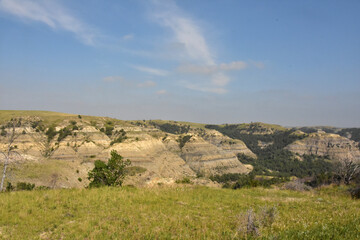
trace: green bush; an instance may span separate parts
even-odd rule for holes
[[[69,126],[67,127],[66,127],[62,129],[59,131],[58,142],[60,142],[68,136],[73,134],[72,133],[72,132],[70,128],[71,128],[73,127]]]
[[[180,149],[182,149],[185,145],[191,138],[193,136],[189,135],[184,135],[186,136],[179,136],[179,138],[177,140],[179,144]]]
[[[6,188],[6,192],[9,192],[14,190],[14,186],[10,183],[12,182],[7,182]]]
[[[120,131],[116,130],[114,134],[116,135],[116,137],[112,142],[111,140],[110,145],[112,145],[116,143],[120,143],[127,139],[126,133],[122,128]]]
[[[114,128],[114,126],[108,125],[106,125],[105,128],[104,133],[109,137],[113,136],[112,135],[112,132]]]
[[[35,188],[35,184],[28,183],[24,182],[18,182],[16,186],[16,190],[28,190],[30,191],[34,189]]]
[[[44,133],[46,134],[48,138],[48,142],[49,142],[56,136],[57,132],[58,131],[56,131],[54,126],[50,126],[46,132]]]
[[[192,180],[191,182],[190,178],[186,177],[182,178],[184,179],[179,179],[175,181],[177,184],[192,184]]]
[[[90,181],[89,187],[116,186],[121,186],[126,175],[125,168],[131,164],[130,160],[124,161],[122,156],[118,154],[114,149],[111,153],[111,157],[108,161],[108,164],[100,160],[95,160],[95,166],[88,174],[88,178]]]

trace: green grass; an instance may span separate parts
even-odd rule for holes
[[[90,122],[91,121],[95,121],[99,123],[103,123],[107,121],[111,121],[117,125],[129,126],[133,126],[127,121],[125,121],[107,117],[101,117],[81,115],[81,119],[79,119],[77,114],[71,114],[47,111],[25,110],[0,110],[0,124],[4,123],[15,117],[34,117],[34,116],[38,117],[43,121],[46,126],[57,125],[65,120],[73,120],[79,122],[82,120]]]
[[[199,123],[190,122],[182,121],[165,120],[161,120],[157,119],[155,120],[146,120],[145,123],[153,122],[159,124],[166,124],[164,123],[175,124],[188,125],[193,128],[196,128],[205,129],[205,125],[207,124]]]
[[[0,194],[0,239],[7,239],[235,239],[239,236],[237,232],[239,215],[251,207],[256,210],[264,206],[277,206],[278,214],[273,226],[260,229],[262,239],[360,239],[360,201],[352,200],[348,195],[343,193],[344,189],[333,188],[315,192],[307,192],[303,193],[263,188],[234,190],[176,186],[172,188],[139,189],[127,187],[123,188],[81,189],[57,190],[38,190],[30,192],[14,192]]]
[[[20,117],[35,116],[41,118],[44,122],[46,124],[50,124],[59,122],[65,119],[73,117],[77,117],[77,115],[71,114],[62,113],[47,111],[41,111],[21,110],[0,110],[0,123],[3,123],[10,120],[12,118],[16,117]]]

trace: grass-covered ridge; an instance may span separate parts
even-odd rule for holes
[[[90,123],[92,121],[102,123],[107,121],[111,121],[122,124],[126,124],[126,121],[124,121],[112,118],[106,117],[89,116],[83,115],[72,114],[64,113],[49,111],[25,110],[0,110],[0,124],[4,123],[11,120],[13,118],[18,118],[35,117],[39,118],[47,126],[56,126],[65,120],[69,121],[74,120],[78,121],[82,120]]]
[[[2,208],[0,215],[0,239],[7,239],[239,239],[239,215],[251,208],[257,211],[264,206],[275,206],[278,212],[274,222],[271,226],[260,228],[262,239],[360,239],[360,202],[352,199],[346,194],[344,189],[334,188],[324,189],[318,192],[296,192],[262,188],[233,190],[198,187],[157,188],[149,189],[121,188],[110,188],[106,187],[98,189],[42,190],[5,193],[0,195],[0,204]]]

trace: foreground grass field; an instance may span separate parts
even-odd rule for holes
[[[128,187],[120,188],[80,189],[60,190],[39,190],[28,192],[14,192],[0,194],[0,239],[7,239],[238,239],[242,235],[238,231],[240,222],[238,217],[251,207],[256,212],[264,206],[275,206],[278,213],[274,223],[271,226],[260,228],[261,239],[360,239],[360,201],[351,199],[343,189],[337,187],[302,193],[282,190],[257,188],[236,190],[216,189],[201,187],[180,187],[174,188],[137,189]]]

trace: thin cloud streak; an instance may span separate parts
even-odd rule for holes
[[[207,92],[219,94],[223,94],[227,93],[227,90],[225,88],[219,87],[212,87],[202,86],[191,84],[186,84],[185,87],[191,90],[194,90],[203,92]]]
[[[41,0],[37,1],[29,0],[0,0],[0,10],[20,18],[24,20],[29,20],[42,23],[55,30],[59,29],[73,33],[81,42],[87,45],[95,45],[95,39],[97,35],[93,29],[91,29],[78,19],[70,14],[61,6],[54,1],[49,1]]]
[[[169,74],[168,71],[160,69],[153,68],[142,66],[133,66],[134,69],[147,73],[154,75],[161,76],[167,76]]]
[[[219,71],[228,71],[241,70],[245,69],[249,66],[246,62],[240,61],[235,61],[233,62],[228,63],[224,63],[217,65],[193,65],[195,64],[180,65],[177,69],[177,71],[182,73],[199,74],[204,74],[204,75],[217,73]]]

